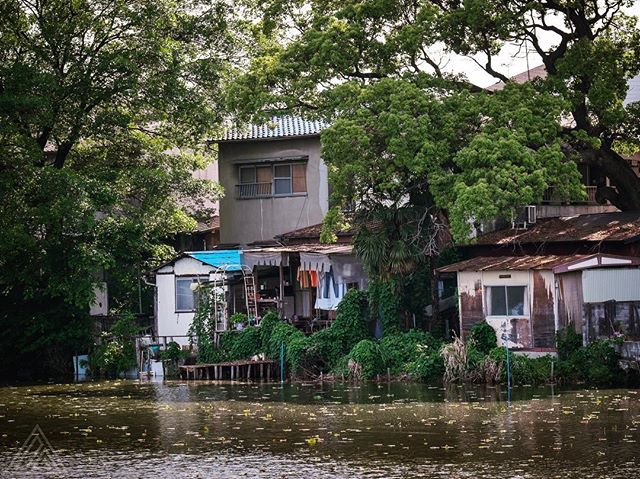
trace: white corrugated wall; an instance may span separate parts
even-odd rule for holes
[[[584,301],[586,303],[598,303],[611,300],[620,301],[640,301],[640,268],[610,268],[608,269],[602,269],[584,270],[582,274]]]

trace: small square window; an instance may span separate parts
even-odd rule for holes
[[[524,316],[528,314],[528,310],[526,300],[526,286],[487,286],[487,294],[488,316]]]
[[[192,284],[200,282],[206,281],[205,277],[197,278],[199,277],[176,277],[176,311],[190,312],[196,310],[198,305],[198,293],[196,289],[192,289]]]

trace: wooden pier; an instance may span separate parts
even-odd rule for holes
[[[253,360],[245,360],[239,361],[210,364],[185,365],[179,367],[180,379],[231,380],[249,380],[253,379],[262,380],[271,380],[277,371],[275,361],[267,360],[251,361]]]

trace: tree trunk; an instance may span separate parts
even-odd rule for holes
[[[598,188],[597,197],[599,201],[603,202],[607,200],[622,211],[629,211],[640,210],[640,178],[636,174],[628,161],[610,148],[604,146],[599,150],[591,150],[585,153],[585,157],[589,164],[600,166],[610,181],[612,188],[604,187]]]

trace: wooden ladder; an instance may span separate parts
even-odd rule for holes
[[[253,319],[257,318],[257,298],[256,293],[254,276],[252,272],[248,272],[243,269],[243,274],[245,293],[246,305],[247,311],[247,315],[249,319]]]

